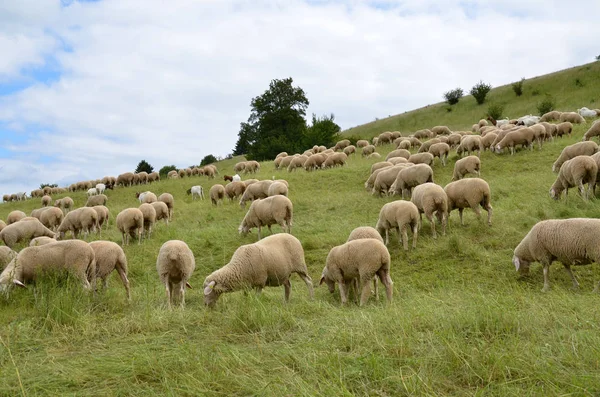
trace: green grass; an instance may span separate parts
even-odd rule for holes
[[[442,102],[382,119],[345,130],[342,134],[364,138],[370,138],[384,131],[400,131],[404,133],[432,127],[436,125],[446,125],[452,130],[471,130],[471,126],[487,116],[488,103],[495,103],[504,105],[503,117],[516,118],[529,114],[538,114],[537,104],[543,100],[546,94],[550,94],[555,100],[556,110],[565,111],[573,111],[584,106],[590,108],[600,108],[600,61],[525,80],[523,86],[523,96],[517,97],[509,84],[492,89],[488,95],[484,104],[478,105],[473,96],[468,95],[460,99],[458,104],[450,106],[446,102]]]
[[[227,263],[236,247],[256,240],[256,231],[243,238],[236,230],[245,212],[234,202],[212,207],[209,201],[193,201],[184,192],[195,183],[206,188],[221,181],[197,177],[163,181],[147,187],[156,193],[169,192],[175,196],[175,217],[169,225],[158,224],[150,241],[126,247],[133,298],[129,305],[117,276],[113,275],[108,291],[95,297],[86,294],[74,280],[46,279],[27,289],[14,289],[9,297],[0,296],[0,395],[86,395],[90,396],[205,395],[377,395],[381,396],[416,395],[600,395],[600,296],[590,293],[600,276],[597,264],[574,269],[582,288],[573,292],[568,274],[556,263],[550,270],[552,290],[544,295],[540,264],[533,265],[529,277],[519,278],[511,262],[512,251],[533,224],[544,218],[597,217],[598,199],[585,203],[572,191],[568,201],[553,201],[547,193],[555,178],[550,166],[564,146],[580,140],[587,127],[576,126],[573,136],[545,144],[543,151],[520,151],[513,155],[482,154],[482,176],[491,186],[494,215],[492,228],[465,210],[465,227],[460,227],[457,212],[451,213],[447,235],[432,239],[430,226],[425,219],[416,249],[404,253],[394,232],[390,242],[395,299],[390,305],[372,298],[365,307],[341,307],[338,293],[331,295],[325,287],[316,288],[312,302],[302,281],[294,275],[290,304],[283,304],[283,288],[268,288],[259,296],[239,292],[222,295],[214,311],[203,307],[202,284],[206,275]],[[286,178],[290,184],[290,197],[294,205],[293,234],[302,241],[310,274],[316,285],[330,248],[344,242],[353,227],[375,224],[381,206],[394,198],[375,198],[362,188],[374,161],[352,156],[345,168],[310,173],[275,171],[271,162],[264,162],[257,178]],[[187,292],[185,310],[166,310],[164,291],[156,273],[155,262],[159,247],[168,239],[184,239],[196,255],[196,269]],[[113,220],[121,209],[138,205],[134,187],[108,191],[111,223],[103,238],[121,242]],[[28,213],[39,205],[39,199],[0,205],[0,218],[17,208]],[[446,167],[434,165],[434,180],[442,186],[450,181],[455,155]],[[232,172],[234,159],[220,166],[221,175]],[[77,207],[85,203],[84,193],[72,193]],[[385,156],[390,147],[377,148]]]

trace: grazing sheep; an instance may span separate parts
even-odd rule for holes
[[[99,195],[89,197],[85,205],[87,207],[91,207],[99,205],[106,205],[106,204],[108,200],[107,196],[103,194],[99,194]]]
[[[156,220],[157,222],[162,219],[164,219],[166,225],[167,224],[168,226],[169,218],[169,210],[167,206],[164,202],[161,201],[151,203],[151,204],[154,208],[156,212]]]
[[[80,232],[84,231],[84,240],[90,232],[95,230],[98,226],[98,213],[93,208],[83,207],[69,212],[64,218],[57,230],[57,239],[61,240],[64,239],[67,231],[71,231],[71,232],[76,240]]]
[[[258,227],[258,240],[261,240],[261,226],[268,226],[270,232],[272,232],[271,225],[278,224],[282,227],[284,232],[291,233],[293,213],[293,207],[292,203],[287,197],[280,195],[275,195],[264,199],[260,199],[253,201],[248,211],[242,221],[238,229],[239,233],[245,235],[254,227]]]
[[[444,190],[448,198],[448,214],[455,209],[459,209],[460,222],[463,226],[463,210],[468,207],[472,208],[479,218],[481,214],[479,207],[480,206],[487,211],[488,215],[487,223],[491,226],[491,222],[493,209],[490,203],[491,198],[491,194],[489,186],[485,180],[478,178],[467,178],[452,182],[445,186]]]
[[[521,128],[515,131],[511,131],[506,134],[502,140],[495,145],[495,151],[500,154],[505,147],[509,147],[512,155],[514,155],[515,147],[517,145],[522,145],[523,148],[527,147],[531,150],[533,150],[533,146],[532,144],[535,137],[535,133],[530,127],[524,127],[526,128]]]
[[[578,109],[578,112],[582,117],[593,118],[597,116],[596,112],[593,110],[588,109],[587,107],[582,107],[584,108]]]
[[[393,136],[391,132],[387,131],[382,133],[378,136],[377,144],[375,145],[379,146],[385,144],[391,144],[393,140]]]
[[[462,137],[462,138],[456,150],[456,151],[460,158],[464,152],[467,152],[470,156],[472,152],[477,151],[477,157],[480,157],[480,155],[483,150],[482,137],[475,135],[466,135]]]
[[[570,136],[572,132],[573,127],[572,123],[568,122],[561,122],[563,123],[556,124],[556,135],[554,136],[561,137],[566,134]]]
[[[27,216],[23,211],[18,210],[14,210],[9,213],[7,217],[6,224],[9,225],[19,221]]]
[[[488,126],[488,121],[484,119],[480,119],[478,123],[479,128],[486,126]]]
[[[179,177],[178,172],[176,170],[172,170],[168,172],[167,177],[169,179],[178,179]]]
[[[277,158],[284,157],[288,156],[288,153],[286,152],[281,152],[275,157]]]
[[[173,196],[169,193],[163,193],[158,197],[158,201],[162,201],[163,202],[167,205],[169,212],[169,221],[171,221],[173,216],[174,210],[174,200]]]
[[[556,200],[560,199],[563,189],[565,192],[565,196],[568,197],[568,189],[571,187],[578,187],[581,196],[584,200],[588,199],[590,192],[594,192],[598,171],[598,167],[595,160],[591,157],[586,155],[580,155],[564,162],[559,171],[557,179],[551,187],[549,192],[551,197]],[[584,187],[584,183],[588,183],[588,191],[586,192]]]
[[[224,200],[226,193],[225,188],[223,185],[219,184],[215,184],[210,188],[209,192],[209,196],[213,205],[218,205],[218,202]]]
[[[540,121],[540,117],[538,116],[534,116],[530,114],[531,115],[524,116],[517,119],[517,125],[521,125],[526,127],[530,127]]]
[[[600,263],[600,220],[587,218],[572,218],[570,219],[551,219],[537,222],[514,250],[513,263],[517,271],[525,274],[529,272],[529,267],[532,262],[539,262],[543,265],[544,283],[543,292],[547,292],[550,288],[549,275],[549,268],[554,260],[558,260],[564,265],[572,280],[574,290],[580,287],[571,270],[571,265],[585,265],[593,262]],[[595,287],[594,292],[598,292],[600,288],[600,283]]]
[[[366,140],[358,140],[356,143],[356,147],[361,148],[361,149],[369,145],[369,142]]]
[[[116,186],[120,185],[124,187],[127,186],[132,186],[134,179],[134,174],[131,172],[127,172],[122,174],[119,174],[116,180]]]
[[[374,152],[376,153],[373,153],[367,156],[368,159],[374,158],[376,159],[380,159],[382,157],[381,154]]]
[[[0,275],[0,291],[6,291],[12,284],[23,287],[30,281],[34,281],[38,276],[51,269],[66,271],[75,275],[81,282],[85,289],[95,290],[95,274],[96,270],[94,250],[86,242],[79,240],[69,240],[32,247],[27,247],[20,251],[16,258],[12,260]]]
[[[426,152],[424,153],[419,153],[413,154],[409,157],[408,162],[415,164],[425,164],[430,166],[433,165],[434,156],[430,153]]]
[[[433,138],[436,136],[435,135],[431,130],[427,129],[417,130],[414,134],[412,134],[415,138],[420,139]]]
[[[158,201],[157,197],[154,193],[150,191],[145,191],[147,192],[136,192],[135,194],[138,199],[140,203],[146,203],[150,204],[153,202]]]
[[[390,194],[393,192],[392,188],[397,178],[398,173],[403,169],[411,166],[403,163],[387,168],[383,169],[377,173],[373,182],[372,194],[381,197],[382,194]]]
[[[62,222],[64,215],[61,209],[54,207],[49,207],[44,211],[42,212],[39,219],[42,224],[46,227],[51,230],[56,230]]]
[[[383,243],[384,241],[380,234],[375,228],[368,226],[361,226],[352,230],[346,242],[361,239],[370,238],[375,239]]]
[[[386,204],[381,208],[376,226],[376,228],[382,237],[385,236],[385,245],[389,244],[389,230],[394,228],[398,231],[399,243],[401,239],[405,252],[408,250],[408,242],[407,227],[411,227],[413,234],[413,241],[412,248],[416,248],[418,234],[419,220],[420,218],[418,209],[413,202],[398,200]]]
[[[471,155],[456,161],[454,168],[452,181],[460,180],[468,173],[476,174],[478,177],[480,174],[480,160],[478,156]]]
[[[434,138],[432,139],[431,139],[422,143],[417,151],[417,153],[421,153],[428,152],[430,147],[434,144],[443,142],[438,138]]]
[[[94,251],[96,263],[96,279],[101,279],[104,290],[108,288],[108,276],[115,270],[118,272],[126,292],[127,300],[131,301],[130,284],[127,277],[128,271],[128,265],[126,256],[122,248],[115,243],[110,241],[104,241],[103,240],[90,242],[89,245]]]
[[[283,233],[269,236],[253,244],[243,245],[236,250],[226,265],[207,276],[204,282],[204,301],[207,306],[213,307],[221,294],[249,288],[254,288],[260,293],[265,286],[284,286],[284,300],[288,303],[291,290],[291,284],[289,279],[292,273],[297,273],[303,280],[307,286],[310,298],[313,298],[313,287],[304,258],[304,252],[300,241],[292,235]]]
[[[411,156],[411,154],[408,150],[404,149],[398,149],[391,151],[386,157],[386,161],[389,161],[389,159],[399,157],[407,159]]]
[[[38,246],[56,242],[56,238],[53,238],[45,236],[41,236],[39,237],[33,238],[30,242],[29,246]]]
[[[355,279],[359,280],[361,293],[360,306],[365,304],[371,294],[370,281],[377,275],[381,282],[385,286],[388,302],[392,301],[393,283],[390,276],[391,259],[387,249],[383,243],[375,239],[361,239],[350,241],[332,248],[327,256],[326,263],[321,275],[320,284],[326,283],[331,293],[335,289],[335,282],[339,284],[342,306],[348,302],[348,289],[355,284]]]
[[[336,143],[333,149],[335,151],[342,150],[350,145],[352,143],[347,139],[343,139],[345,140],[341,140]]]
[[[343,149],[343,153],[344,153],[348,156],[356,153],[356,147],[353,145],[349,145]]]
[[[61,199],[56,200],[54,206],[57,207],[61,208],[65,213],[65,214],[69,212],[74,205],[74,203],[73,199],[67,196]]]
[[[288,196],[288,187],[285,183],[276,181],[275,181],[269,186],[268,191],[268,196],[280,195],[287,196]]]
[[[383,162],[379,162],[375,163],[371,166],[370,173],[371,174],[373,174],[376,170],[394,165],[394,164],[388,161],[381,161]]]
[[[374,153],[375,151],[375,146],[373,145],[368,145],[362,148],[362,156],[365,157],[370,155]]]
[[[395,195],[400,195],[401,193],[403,199],[406,197],[410,198],[412,190],[414,187],[427,182],[433,182],[433,171],[431,167],[425,164],[416,164],[414,165],[403,169],[398,173],[395,181],[390,188],[390,192]]]
[[[239,181],[234,181],[225,185],[225,192],[230,201],[232,201],[242,196],[246,188],[246,186],[243,182]]]
[[[193,186],[185,192],[189,195],[191,194],[192,195],[192,199],[195,200],[196,197],[201,198],[199,199],[204,200],[204,196],[203,187],[199,185],[194,185],[196,186]]]
[[[117,215],[116,222],[118,230],[122,233],[122,245],[128,245],[130,235],[133,239],[137,233],[138,237],[138,245],[141,244],[143,229],[144,231],[144,216],[140,209],[136,208],[128,208],[123,210]]]
[[[7,226],[5,222],[1,220],[0,221],[0,232]]]
[[[388,162],[392,163],[392,165],[394,165],[403,164],[408,165],[409,163],[407,159],[403,157],[393,157],[388,160]],[[411,162],[410,164],[412,164]]]
[[[453,132],[446,126],[436,126],[432,128],[431,127],[431,131],[437,135],[449,135]]]
[[[97,195],[98,194],[99,194],[98,190],[94,187],[89,189],[88,190],[86,194],[88,197]]]
[[[332,154],[329,156],[327,158],[323,163],[321,167],[323,169],[330,168],[340,165],[338,166],[343,166],[346,164],[347,158],[348,156],[344,153],[343,152],[339,153],[335,152],[337,153]]]
[[[429,149],[429,153],[436,157],[440,158],[441,161],[443,166],[446,166],[447,158],[450,151],[450,146],[446,143],[441,142],[431,145]]]
[[[437,237],[435,223],[433,219],[434,212],[442,227],[442,235],[445,235],[447,219],[448,217],[448,198],[443,188],[440,186],[433,183],[425,183],[415,187],[410,201],[415,204],[419,211],[420,220],[421,222],[421,214],[424,213],[431,225],[433,237],[435,240]]]
[[[180,240],[169,240],[162,245],[159,251],[156,264],[156,268],[161,281],[165,286],[167,298],[167,303],[169,310],[179,299],[181,308],[185,307],[185,290],[186,286],[192,288],[188,281],[192,275],[195,268],[195,259],[193,253],[186,243]]]
[[[244,169],[244,173],[255,173],[259,171],[260,171],[260,164],[256,161],[252,160],[250,161],[246,161]]]
[[[595,122],[586,132],[583,137],[583,141],[589,141],[592,137],[599,136],[599,142],[600,140],[600,122]]]
[[[553,137],[556,136],[557,132],[557,125],[546,122],[541,122],[538,124],[544,126],[545,130],[545,135],[551,140],[553,140]]]
[[[371,191],[374,187],[374,183],[379,173],[383,171],[384,170],[391,168],[393,165],[389,166],[388,166],[376,169],[373,171],[367,180],[364,185],[367,191]]]
[[[17,252],[14,251],[10,248],[6,246],[0,246],[0,272],[2,272],[7,265],[17,256]]]
[[[36,209],[35,209],[31,211],[30,216],[31,217],[38,218],[36,219],[40,220],[41,214],[46,210],[51,208],[49,207],[44,207]]]
[[[43,236],[52,237],[56,236],[54,232],[47,228],[36,218],[27,218],[15,223],[7,225],[0,233],[0,237],[6,246],[12,248],[17,244],[25,240],[29,241],[33,238]]]
[[[584,118],[579,114],[575,112],[563,112],[560,116],[559,120],[562,122],[570,122],[574,124],[581,124],[581,123],[585,124],[586,122]]]
[[[154,225],[156,221],[156,211],[152,205],[147,203],[143,203],[137,208],[142,212],[144,219],[143,218],[144,223],[143,226],[146,239],[150,238]]]
[[[46,207],[50,205],[52,201],[52,198],[50,196],[46,195],[44,195],[41,200],[41,203],[43,207]]]
[[[251,201],[268,197],[268,189],[273,182],[272,180],[263,180],[251,184],[246,186],[246,189],[239,202],[241,208],[244,209],[247,201]]]
[[[550,111],[541,116],[540,121],[540,122],[544,122],[555,121],[559,120],[561,115],[561,112],[557,111]]]
[[[309,157],[308,158],[304,163],[304,169],[307,171],[313,171],[321,168],[322,165],[327,158],[327,155],[322,153],[317,153],[319,154],[314,154]]]
[[[554,163],[552,167],[552,172],[558,172],[563,164],[565,162],[577,156],[583,155],[590,156],[594,154],[598,151],[598,146],[595,142],[591,141],[587,141],[583,142],[579,142],[565,147],[557,159]]]
[[[291,172],[298,168],[302,168],[309,157],[305,155],[299,155],[301,156],[294,157],[287,168],[288,172]]]

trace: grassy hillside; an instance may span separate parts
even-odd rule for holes
[[[573,190],[567,200],[553,201],[547,193],[555,178],[550,166],[564,146],[580,140],[587,127],[577,125],[572,136],[546,143],[543,150],[520,151],[513,155],[482,154],[482,175],[492,189],[493,227],[466,210],[464,228],[459,225],[457,212],[451,213],[447,235],[432,239],[429,221],[423,221],[416,250],[403,251],[393,231],[390,246],[394,298],[391,304],[372,298],[365,307],[340,306],[339,293],[331,295],[324,286],[315,289],[315,299],[310,301],[303,282],[294,275],[290,304],[283,304],[283,288],[266,288],[262,295],[235,293],[222,295],[213,311],[203,306],[202,285],[205,275],[226,264],[237,247],[256,241],[256,231],[242,238],[236,230],[245,213],[235,202],[212,207],[208,200],[194,201],[184,193],[191,185],[200,184],[207,190],[220,181],[195,178],[162,181],[147,187],[155,193],[170,192],[176,198],[174,219],[168,226],[160,222],[150,240],[125,247],[132,287],[132,303],[126,303],[124,289],[114,274],[108,290],[94,297],[85,293],[74,280],[46,279],[27,289],[14,289],[9,296],[0,296],[0,395],[109,395],[264,395],[268,396],[361,395],[596,395],[600,394],[599,296],[590,292],[600,279],[598,264],[574,268],[582,290],[572,291],[569,275],[556,263],[550,271],[552,291],[542,294],[542,268],[534,263],[529,277],[518,277],[511,262],[512,251],[531,227],[542,218],[598,217],[598,201],[583,202]],[[375,160],[350,157],[347,167],[310,173],[275,171],[271,162],[263,162],[258,179],[285,178],[290,182],[290,198],[294,204],[293,234],[302,242],[310,274],[316,286],[330,248],[343,243],[354,227],[375,224],[382,205],[396,197],[375,198],[362,187]],[[168,311],[155,267],[159,247],[169,239],[184,239],[196,255],[196,269],[186,296],[187,308]],[[101,238],[121,242],[113,220],[120,210],[138,205],[134,187],[108,191],[111,225]],[[447,166],[434,165],[434,181],[443,186],[450,181],[455,154]],[[0,205],[0,219],[16,208],[29,212],[40,205],[38,200]],[[84,193],[72,193],[77,206],[85,204]],[[232,172],[233,159],[226,166],[221,163],[221,175]],[[431,119],[427,126],[450,123]],[[383,156],[393,148],[378,148]]]
[[[484,104],[478,105],[471,94],[461,98],[458,104],[451,106],[444,102],[439,103],[372,122],[345,130],[343,134],[365,138],[370,138],[384,131],[397,131],[408,132],[440,125],[446,125],[452,130],[470,130],[472,125],[486,116],[489,103],[496,103],[504,105],[504,112],[503,117],[516,118],[529,114],[538,114],[537,104],[545,98],[546,94],[550,94],[555,100],[556,110],[565,111],[573,111],[584,106],[590,108],[600,108],[600,61],[525,80],[523,87],[523,95],[519,97],[515,95],[510,84],[494,88],[488,95]],[[471,87],[463,87],[467,93]]]

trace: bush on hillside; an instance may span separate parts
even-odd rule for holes
[[[455,88],[455,89],[448,91],[443,94],[444,98],[448,103],[448,104],[453,105],[459,102],[460,99],[463,95],[464,94],[462,89],[460,88]]]
[[[541,116],[546,113],[551,111],[554,110],[555,106],[555,101],[553,97],[549,94],[546,94],[545,98],[540,102],[537,105],[537,109],[540,116]]]
[[[173,170],[177,170],[177,167],[174,165],[165,165],[167,166],[163,166],[159,171],[159,174],[161,178],[166,178],[166,177],[168,173],[169,172]]]
[[[512,88],[516,95],[517,96],[521,96],[523,92],[523,86],[525,79],[526,78],[522,78],[520,81],[513,83],[512,84]]]
[[[210,154],[208,155],[206,155],[201,161],[200,166],[203,166],[209,164],[214,163],[218,161],[216,157],[214,155]]]
[[[487,111],[487,115],[496,120],[498,120],[502,117],[504,109],[504,105],[497,103],[490,103],[488,106]]]
[[[476,100],[479,105],[483,104],[487,95],[492,88],[491,84],[484,83],[480,80],[481,81],[474,86],[473,86],[470,92],[470,93]]]

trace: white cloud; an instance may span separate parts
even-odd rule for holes
[[[533,1],[416,1],[360,1],[304,2],[299,0],[279,1],[183,1],[113,0],[60,6],[60,2],[42,2],[37,6],[13,1],[10,10],[0,7],[0,24],[10,22],[10,28],[0,28],[0,79],[18,75],[22,69],[43,63],[46,55],[54,56],[62,71],[61,79],[47,85],[39,82],[22,91],[0,97],[0,125],[30,137],[10,145],[8,149],[37,163],[40,156],[55,158],[32,174],[37,176],[13,187],[28,191],[43,182],[66,180],[72,175],[98,177],[130,170],[143,158],[158,168],[168,163],[183,167],[198,162],[207,154],[225,155],[234,148],[240,122],[248,119],[250,99],[266,90],[271,79],[293,77],[295,83],[304,89],[311,103],[308,113],[335,114],[337,122],[344,128],[440,101],[442,92],[457,86],[467,88],[480,79],[497,85],[590,61],[595,56],[589,42],[600,34],[595,18],[600,12],[600,4],[591,5],[586,1],[563,2]]]

